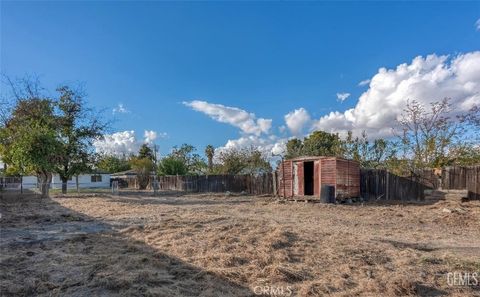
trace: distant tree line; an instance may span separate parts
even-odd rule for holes
[[[272,170],[268,157],[257,148],[252,147],[239,149],[229,149],[221,150],[216,152],[212,145],[208,145],[205,149],[206,160],[197,153],[195,147],[188,144],[184,144],[179,147],[175,146],[169,154],[157,160],[152,149],[147,144],[143,144],[140,149],[138,155],[123,156],[99,155],[97,161],[96,165],[98,169],[111,173],[119,172],[129,170],[134,170],[138,178],[140,188],[145,188],[148,184],[148,180],[150,176],[156,174],[161,176],[166,175],[194,175],[217,174],[256,174],[268,172]]]

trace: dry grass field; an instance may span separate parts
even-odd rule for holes
[[[461,202],[459,194],[438,195],[433,199],[421,204],[379,204],[331,205],[293,202],[279,203],[270,198],[260,197],[212,195],[179,196],[170,193],[158,196],[136,195],[81,194],[42,199],[32,196],[3,195],[1,202],[0,285],[1,296],[118,296],[293,296],[480,296],[480,286],[451,286],[447,281],[448,272],[480,273],[480,201]]]

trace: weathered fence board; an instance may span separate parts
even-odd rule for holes
[[[466,170],[466,187],[468,191],[468,198],[472,200],[480,200],[480,166],[473,166],[471,167],[467,167]]]
[[[442,189],[449,190],[457,190],[466,189],[466,178],[467,168],[459,166],[453,166],[449,167],[442,168]]]
[[[467,167],[463,166],[448,166],[438,170],[434,169],[425,169],[417,172],[418,178],[419,176],[421,182],[427,187],[431,189],[456,190],[461,190],[467,188]]]
[[[421,170],[416,173],[420,182],[429,189],[440,189],[442,184],[441,174],[442,170],[428,169],[425,169]]]
[[[416,179],[412,177],[403,177],[395,175],[385,170],[367,169],[361,169],[360,186],[361,195],[364,199],[371,200],[400,200],[404,201],[417,200],[424,200],[425,196],[424,191],[426,187]]]

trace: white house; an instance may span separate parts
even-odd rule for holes
[[[82,174],[78,176],[78,182],[79,188],[110,188],[110,174],[104,173],[93,173],[91,174]],[[37,188],[38,181],[36,176],[22,176],[22,188],[27,189]],[[58,174],[52,175],[51,189],[61,189],[62,185],[62,182]],[[76,178],[74,175],[67,183],[67,187],[71,189],[76,187]],[[18,183],[18,187],[20,186]]]
[[[37,177],[35,176],[23,176],[22,179],[22,187],[25,189],[37,188]]]
[[[78,180],[79,188],[110,188],[110,174],[106,173],[93,173],[91,174],[82,174],[78,176]],[[51,189],[61,189],[62,183],[61,179],[60,179],[59,175],[55,174],[52,177]],[[67,188],[76,188],[76,178],[74,175],[67,183]]]

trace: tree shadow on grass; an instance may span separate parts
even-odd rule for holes
[[[235,205],[254,202],[256,196],[238,195],[227,196],[215,194],[201,194],[191,193],[182,195],[174,194],[168,195],[164,193],[155,195],[151,192],[135,191],[129,191],[114,195],[106,192],[100,193],[95,192],[89,193],[72,193],[55,195],[56,198],[81,198],[101,197],[110,202],[115,202],[136,205],[207,205]]]
[[[60,295],[83,296],[110,295],[144,296],[253,296],[253,292],[247,287],[214,273],[203,270],[179,259],[150,247],[143,242],[134,240],[116,230],[110,225],[64,207],[51,199],[41,199],[35,195],[23,195],[19,198],[3,196],[0,202],[1,222],[0,261],[0,290],[3,296]]]

